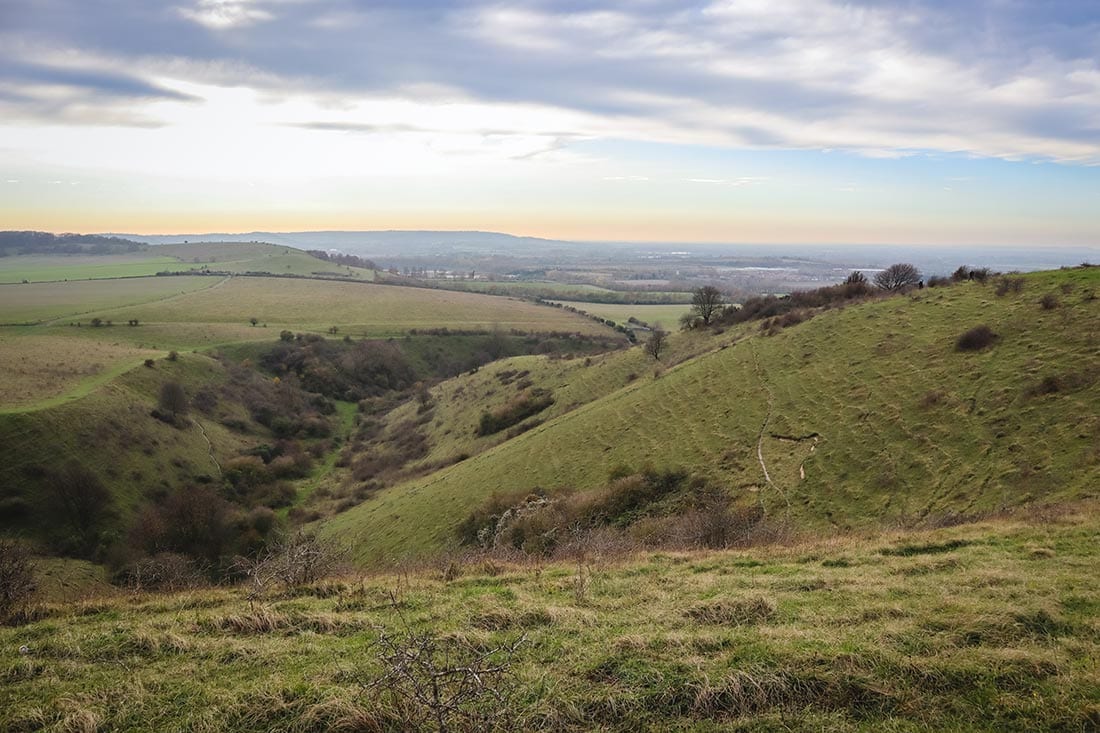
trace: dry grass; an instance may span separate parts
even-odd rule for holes
[[[584,597],[576,595],[577,564],[516,564],[472,559],[445,580],[437,568],[319,582],[250,611],[244,589],[126,596],[65,607],[33,623],[0,629],[0,649],[27,645],[31,653],[0,658],[0,730],[54,730],[392,730],[406,728],[425,713],[387,695],[365,694],[387,675],[375,648],[380,633],[429,635],[441,645],[484,653],[525,636],[513,662],[515,694],[508,695],[502,728],[517,730],[770,729],[856,730],[1092,730],[1099,722],[1100,676],[1091,661],[1100,650],[1100,593],[1094,583],[1100,510],[1096,502],[939,529],[822,536],[747,551],[650,553],[584,566]]]
[[[4,376],[4,388],[0,393],[0,410],[33,406],[41,401],[72,391],[85,381],[102,381],[122,369],[140,364],[144,359],[161,357],[161,352],[118,343],[68,338],[58,335],[47,336],[0,333],[0,371]]]

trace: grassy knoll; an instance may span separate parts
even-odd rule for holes
[[[413,631],[451,648],[487,648],[525,638],[514,655],[501,657],[514,691],[499,708],[501,730],[575,730],[1088,731],[1100,726],[1100,678],[1094,661],[1100,652],[1100,596],[1093,578],[1100,554],[1095,538],[1100,522],[1095,503],[1065,513],[1007,519],[934,531],[844,536],[748,550],[703,554],[656,553],[615,561],[592,557],[582,563],[534,566],[469,565],[456,577],[428,571],[337,580],[275,594],[254,607],[235,589],[123,596],[39,608],[32,624],[0,628],[0,728],[7,730],[215,731],[394,730],[424,709],[415,703],[400,709],[370,684],[385,672],[376,645],[383,628],[401,642]]]
[[[535,332],[562,331],[606,334],[606,328],[575,315],[526,302],[475,294],[425,289],[301,279],[234,278],[222,286],[163,304],[152,304],[112,310],[110,315],[117,321],[135,318],[151,323],[246,323],[253,317],[273,328],[324,331],[335,324],[343,335],[391,335],[415,328],[490,329],[495,327]],[[192,278],[170,278],[174,280],[188,280]]]
[[[41,408],[48,405],[49,400],[71,399],[82,396],[95,387],[150,358],[159,357],[162,353],[151,349],[137,348],[127,344],[69,338],[63,336],[21,335],[0,332],[0,371],[4,376],[4,389],[0,396],[0,412],[15,409]]]
[[[997,296],[992,285],[969,283],[828,312],[771,336],[744,338],[736,329],[710,338],[711,351],[654,375],[648,372],[517,437],[431,475],[384,491],[326,525],[334,535],[355,541],[360,560],[377,562],[454,545],[456,524],[493,492],[599,488],[615,465],[683,467],[727,486],[742,504],[761,503],[771,517],[789,517],[818,526],[848,527],[885,520],[908,522],[959,512],[984,512],[1023,503],[1094,495],[1100,475],[1100,382],[1095,369],[1100,323],[1100,268],[1027,275],[1023,291]],[[984,322],[999,336],[991,348],[976,352],[956,352],[955,341],[962,332]],[[641,358],[638,351],[588,363],[603,391],[615,382],[599,380],[599,370],[618,359]],[[1056,292],[1058,305],[1046,310],[1039,300]],[[704,337],[693,334],[674,337],[673,344]],[[551,380],[535,384],[553,389],[564,386]],[[437,387],[443,396],[463,385]],[[470,382],[475,395],[487,386]],[[770,476],[766,479],[759,460],[762,455]]]
[[[4,459],[0,468],[0,514],[6,531],[27,531],[38,536],[64,530],[45,521],[42,508],[50,471],[73,459],[103,480],[109,488],[116,516],[123,519],[151,496],[161,495],[177,487],[210,480],[221,472],[211,459],[211,449],[220,464],[264,439],[264,435],[232,430],[218,420],[194,410],[182,427],[173,427],[151,417],[161,385],[168,380],[181,383],[191,396],[204,387],[215,387],[226,380],[225,367],[210,357],[190,353],[180,355],[176,362],[158,358],[153,369],[137,366],[75,400],[58,400],[34,410],[8,410],[0,413],[0,442],[4,447]]]
[[[91,311],[104,311],[162,300],[212,287],[221,280],[214,278],[152,278],[144,278],[0,285],[0,324],[29,324],[62,319],[66,321],[89,320]],[[113,317],[105,312],[105,318]]]

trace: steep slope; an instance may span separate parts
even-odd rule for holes
[[[997,296],[992,284],[966,283],[828,312],[773,336],[740,339],[732,332],[713,337],[714,350],[655,376],[650,374],[461,463],[383,492],[330,522],[325,531],[353,543],[361,560],[375,563],[455,545],[455,526],[491,493],[533,489],[589,489],[602,485],[615,466],[677,466],[723,483],[741,503],[761,503],[768,514],[818,526],[850,526],[887,521],[913,521],[962,512],[981,512],[1031,501],[1040,502],[1095,495],[1100,474],[1100,385],[1096,368],[1100,341],[1100,268],[1024,275],[1022,291]],[[984,323],[998,335],[991,347],[970,353],[955,349],[960,334]]]

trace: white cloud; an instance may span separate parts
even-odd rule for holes
[[[266,10],[256,7],[254,0],[198,0],[197,6],[179,8],[180,15],[210,29],[221,30],[252,25],[260,22],[272,20],[275,16]]]

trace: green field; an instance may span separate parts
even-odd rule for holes
[[[150,278],[36,283],[26,284],[0,285],[0,325],[17,324],[31,324],[54,320],[88,320],[91,312],[102,311],[175,298],[181,295],[212,287],[220,282],[221,278],[188,277]]]
[[[596,554],[570,564],[509,565],[477,559],[442,573],[428,569],[391,575],[352,576],[287,590],[276,588],[254,605],[243,588],[109,596],[74,604],[42,606],[24,626],[0,627],[0,680],[0,727],[5,730],[260,731],[439,729],[412,722],[434,711],[429,702],[399,703],[381,692],[415,691],[430,683],[426,672],[407,686],[372,686],[394,667],[380,656],[383,631],[411,656],[414,633],[441,646],[455,665],[472,664],[473,653],[522,640],[515,652],[492,657],[501,673],[486,675],[490,690],[468,704],[498,717],[481,730],[918,731],[1095,730],[1099,722],[1100,593],[1095,583],[1100,523],[1095,503],[1073,509],[924,532],[832,536],[754,549],[713,553],[648,553],[611,561]]]
[[[140,252],[126,255],[108,255],[14,256],[0,259],[0,283],[43,282],[56,281],[150,276],[161,270],[174,269],[180,265],[179,259],[153,252]]]
[[[151,246],[142,252],[120,255],[101,255],[16,256],[0,258],[0,283],[43,282],[152,276],[159,272],[181,272],[203,269],[235,273],[258,272],[282,275],[310,276],[315,275],[346,277],[350,279],[370,281],[374,279],[374,271],[341,266],[315,258],[298,249],[262,243],[199,243]]]
[[[958,512],[982,512],[1023,503],[1096,495],[1100,474],[1100,426],[1094,406],[1100,401],[1096,364],[1100,300],[1091,295],[1100,284],[1100,268],[1028,275],[1023,293],[997,297],[990,286],[965,284],[828,312],[774,336],[745,338],[744,327],[711,338],[709,352],[667,369],[676,359],[675,348],[656,377],[618,360],[639,359],[640,349],[591,361],[592,389],[607,396],[584,402],[516,438],[428,476],[386,491],[334,519],[325,530],[355,543],[360,560],[375,563],[455,545],[457,523],[492,493],[532,490],[592,489],[603,485],[614,466],[681,466],[728,487],[742,504],[761,503],[772,516],[789,517],[821,528],[843,528],[885,520],[907,522]],[[985,323],[1001,336],[993,348],[977,353],[955,352],[955,340],[964,330]],[[1057,292],[1061,307],[1045,311],[1038,300]],[[443,396],[479,374],[437,388]],[[565,390],[564,380],[550,378],[539,386]],[[701,338],[687,333],[674,338],[674,343]],[[764,458],[772,481],[765,480],[759,456]],[[628,367],[638,378],[627,382],[623,374]]]
[[[552,301],[562,305],[572,307],[598,317],[614,321],[618,324],[627,326],[631,317],[654,326],[660,326],[669,331],[679,329],[680,317],[691,312],[691,305],[605,304],[576,301]]]
[[[136,318],[148,323],[247,323],[253,316],[270,327],[323,331],[334,325],[352,336],[399,334],[414,328],[489,329],[607,333],[605,327],[575,315],[527,302],[483,295],[426,289],[302,279],[249,278],[231,278],[223,285],[163,304],[156,303],[101,312],[99,316],[121,321]]]

